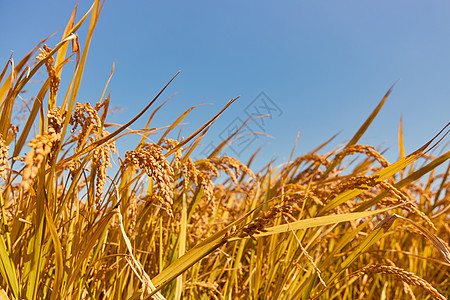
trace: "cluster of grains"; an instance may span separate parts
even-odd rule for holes
[[[54,59],[51,55],[45,63],[50,81],[50,98],[53,103],[54,103],[58,89],[59,89],[60,79],[57,75],[56,69],[55,68],[53,64],[54,64]],[[44,43],[43,48],[39,48],[40,52],[40,54],[35,58],[41,61],[48,57],[52,49],[48,47]]]
[[[214,191],[213,176],[211,176],[211,173],[207,172],[199,172],[197,178],[197,180],[199,184],[203,189],[203,198],[208,202],[212,201],[214,197]],[[214,177],[218,177],[218,174],[217,176]]]
[[[63,119],[60,112],[60,108],[58,107],[59,108],[54,108],[49,110],[47,114],[48,130],[49,134],[53,132],[59,135],[59,142],[62,128]],[[50,163],[54,162],[56,158],[52,155],[56,149],[59,145],[59,143],[54,143],[51,150],[50,157]]]
[[[162,152],[163,148],[155,144],[150,144],[146,143],[140,150],[131,151],[127,151],[125,156],[124,165],[137,166],[146,172],[156,183],[156,187],[159,188],[161,197],[161,204],[166,212],[171,216],[173,216],[171,205],[173,204],[173,170],[166,158]]]
[[[229,196],[241,193],[245,197],[243,191],[229,191],[230,187],[237,188],[246,184],[241,176],[245,174],[253,178],[254,176],[253,172],[244,165],[233,158],[229,157],[215,157],[199,160],[194,163],[190,157],[185,158],[181,168],[181,176],[183,176],[183,189],[185,193],[189,193],[191,188],[197,189],[192,191],[194,193],[201,192],[201,198],[194,211],[191,218],[192,222],[196,224],[195,238],[200,238],[210,230],[220,230],[220,223],[211,221],[211,216],[215,216],[219,213],[224,219],[228,219],[233,215],[237,215],[237,202],[230,200],[235,198]],[[226,192],[224,184],[214,184],[213,180],[217,178],[221,175],[221,171],[229,175],[230,181],[234,184],[226,185]]]
[[[43,133],[42,135],[37,135],[35,139],[31,140],[28,145],[31,149],[25,158],[25,167],[22,173],[22,178],[21,185],[24,190],[28,191],[42,164],[47,156],[52,153],[58,145],[61,139],[61,126],[62,122],[60,117],[56,117],[59,115],[59,108],[56,108],[49,111],[47,116],[49,121],[48,131]],[[55,158],[50,157],[50,161]]]
[[[204,190],[204,196],[208,202],[209,201],[212,200],[214,192],[214,185],[212,180],[220,176],[220,171],[222,171],[229,175],[234,184],[238,185],[237,177],[244,173],[250,175],[253,179],[255,176],[251,170],[246,166],[233,157],[223,156],[225,157],[215,157],[207,159],[198,160],[195,164],[199,170],[196,174],[197,180]],[[191,177],[194,174],[190,174]]]
[[[260,216],[256,218],[239,230],[239,237],[243,238],[247,236],[255,240],[257,240],[252,236],[261,232],[266,232],[267,230],[265,229],[275,218],[281,214],[291,214],[292,210],[292,203],[287,202],[283,204],[278,204],[274,206],[269,210],[265,212]]]
[[[380,183],[377,179],[380,176],[355,176],[344,180],[332,189],[330,197],[334,197],[344,192],[355,189],[362,189],[366,190],[372,187],[374,187]]]
[[[313,171],[310,169],[306,169],[312,172],[307,172],[303,171],[292,180],[285,184],[283,186],[278,193],[280,197],[297,205],[299,205],[305,201],[311,200],[314,205],[325,206],[329,200],[343,192],[357,188],[365,190],[367,191],[361,194],[360,194],[358,198],[373,198],[374,193],[368,193],[368,189],[376,185],[377,183],[375,179],[377,177],[359,176],[342,179],[340,183],[336,184],[334,182],[341,178],[340,177],[332,178],[332,180],[323,182],[322,179],[323,172],[319,170]],[[338,213],[347,213],[356,203],[348,201],[335,208]],[[294,206],[295,210],[300,210],[308,214],[308,210],[304,210],[299,207]]]
[[[407,195],[401,191],[394,187],[394,186],[387,182],[381,181],[379,183],[382,188],[388,192],[398,201],[405,204],[404,207],[413,213],[421,218],[432,228],[436,230],[437,230],[436,226],[433,223],[428,216],[426,216],[423,212],[418,209],[415,203],[408,199]]]
[[[330,161],[328,160],[326,155],[321,155],[310,153],[298,157],[287,167],[285,173],[288,173],[290,170],[298,168],[303,163],[310,163],[315,167],[309,167],[304,170],[300,172],[293,178],[293,182],[300,184],[304,184],[312,178],[314,180],[319,180],[322,176],[323,172],[318,168],[321,166],[327,167],[330,165]]]
[[[393,201],[389,201],[389,204],[394,204],[395,205],[400,203],[404,204],[404,208],[423,219],[431,228],[436,229],[435,225],[431,221],[425,214],[416,207],[415,203],[408,199],[407,195],[403,192],[399,190],[389,183],[387,182],[378,180],[378,174],[373,176],[357,176],[349,178],[343,181],[333,188],[329,197],[333,197],[342,193],[349,190],[358,189],[362,189],[366,190],[370,188],[376,187],[380,187],[384,190],[392,195],[396,201],[393,203]],[[386,200],[382,203],[386,204]]]
[[[203,189],[203,198],[208,202],[212,201],[214,196],[214,188],[213,179],[220,176],[220,172],[211,162],[206,159],[200,160],[196,162],[199,171],[196,179],[199,184]]]
[[[181,175],[182,175],[184,179],[183,183],[183,187],[185,191],[188,191],[189,187],[189,183],[191,179],[195,185],[199,185],[197,179],[200,173],[195,166],[195,165],[190,157],[187,157],[186,161],[185,162],[181,167]]]
[[[175,170],[180,168],[182,163],[181,164],[182,150],[183,150],[182,147],[180,147],[175,151],[173,160],[171,164],[172,168]],[[167,139],[164,141],[166,145],[162,146],[162,148],[167,150],[171,150],[176,147],[179,143],[178,141],[171,139]]]
[[[19,127],[11,124],[10,125],[8,129],[7,136],[11,138],[9,139],[15,139],[17,135],[17,134],[19,131]]]
[[[88,103],[85,104],[77,103],[73,114],[69,123],[73,126],[72,133],[79,127],[81,128],[75,137],[78,149],[86,146],[108,135],[109,133],[104,130],[99,115],[99,111],[105,104],[101,102],[97,102],[94,108]],[[92,162],[96,169],[96,173],[97,177],[96,182],[96,203],[100,203],[101,199],[102,199],[103,189],[106,183],[106,174],[107,168],[112,166],[110,162],[110,153],[116,153],[115,145],[113,141],[108,141],[94,148]],[[92,132],[96,138],[91,137]],[[73,169],[74,165],[70,167]]]
[[[367,145],[354,145],[345,149],[336,155],[335,159],[339,161],[340,160],[344,157],[348,155],[351,155],[357,153],[363,153],[370,157],[372,157],[381,164],[384,168],[388,166],[389,164],[387,160],[378,152],[375,149],[375,147]]]
[[[138,205],[137,199],[136,199],[135,195],[133,195],[129,198],[128,215],[129,220],[128,223],[128,231],[130,234],[131,241],[132,239],[133,241],[138,233],[138,232],[135,231],[137,215]]]
[[[314,189],[313,191],[306,191],[306,187],[301,185],[289,183],[284,185],[284,191],[282,194],[284,200],[292,202],[296,204],[300,204],[304,201],[310,199],[317,205],[322,206],[326,205],[321,200],[325,198],[329,195],[329,189],[323,188]]]
[[[100,145],[93,150],[93,157],[92,162],[97,167],[96,198],[96,203],[100,203],[102,196],[104,187],[106,183],[106,172],[108,167],[111,168],[112,166],[110,160],[110,153],[117,153],[116,148],[114,142],[108,141]],[[107,131],[103,130],[102,137],[106,136],[109,134]]]
[[[51,109],[50,109],[47,115],[47,119],[49,131],[53,130],[55,132],[60,133],[62,128],[63,117],[61,115],[60,111],[60,107],[57,108]]]
[[[98,111],[102,105],[101,103],[97,103],[94,108],[88,103],[85,104],[77,103],[73,114],[69,123],[73,127],[71,131],[73,133],[79,126],[81,127],[78,134],[76,138],[78,142],[78,147],[82,146],[87,142],[89,135],[94,132],[99,138],[101,134],[100,130],[101,126],[101,121],[98,114]]]
[[[6,145],[6,141],[4,140],[2,135],[0,133],[0,178],[5,178],[6,176],[6,169],[8,165],[8,160],[7,160],[9,153],[8,154],[9,148],[10,147]]]
[[[429,283],[425,280],[418,276],[413,273],[408,272],[400,268],[393,266],[376,265],[372,265],[367,267],[362,268],[358,273],[358,275],[372,274],[376,273],[387,274],[394,276],[397,279],[410,285],[417,286],[421,287],[431,295],[434,299],[443,300],[447,299],[441,294]]]
[[[324,156],[316,154],[310,153],[297,157],[291,164],[291,166],[297,166],[304,162],[311,162],[314,164],[318,165],[322,165],[326,167],[330,164],[329,160]]]
[[[223,171],[229,175],[234,184],[238,184],[237,180],[237,176],[239,176],[243,174],[243,173],[247,174],[251,177],[254,178],[255,176],[251,170],[245,165],[240,162],[236,159],[232,157],[225,156],[223,157],[214,157],[209,159],[209,162],[213,164],[218,170],[222,170]]]

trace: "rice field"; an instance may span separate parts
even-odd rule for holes
[[[252,160],[244,163],[232,157],[218,155],[239,132],[219,145],[209,156],[194,160],[192,154],[215,121],[236,99],[232,100],[194,132],[179,140],[168,138],[189,114],[191,108],[163,128],[152,129],[152,118],[165,107],[161,95],[177,74],[161,90],[136,117],[119,127],[108,123],[110,100],[108,85],[98,87],[104,93],[97,103],[79,103],[78,95],[93,33],[103,4],[95,0],[90,10],[78,17],[75,10],[62,33],[60,43],[47,46],[45,39],[19,61],[9,59],[0,73],[0,206],[0,299],[443,299],[448,299],[450,292],[450,199],[448,127],[430,135],[435,137],[411,154],[405,154],[401,122],[399,126],[398,161],[388,162],[376,147],[358,143],[389,97],[390,89],[350,140],[342,144],[331,138],[315,149],[279,165],[269,162],[261,169],[252,169]],[[48,75],[26,111],[24,124],[17,126],[15,112],[20,105],[19,96],[28,86],[31,80],[41,71]],[[116,153],[116,141],[132,134],[137,143],[121,157]],[[88,31],[86,39],[80,42],[77,32],[83,25]],[[135,121],[144,118],[148,120],[145,128],[133,128]],[[72,76],[62,77],[62,69],[71,65]],[[325,154],[323,148],[335,144],[334,150]],[[112,168],[112,161],[118,162],[118,168]],[[63,80],[67,89],[59,89]]]

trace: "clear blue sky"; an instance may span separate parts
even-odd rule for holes
[[[450,2],[442,1],[258,1],[106,1],[92,43],[79,101],[95,103],[99,99],[114,60],[117,66],[110,86],[112,106],[122,106],[127,110],[110,118],[110,122],[124,123],[137,113],[177,71],[181,72],[161,101],[178,91],[152,125],[156,127],[167,125],[190,106],[201,103],[213,103],[197,108],[188,118],[182,135],[187,136],[210,118],[231,98],[242,96],[222,116],[206,137],[203,147],[220,142],[230,124],[245,120],[248,112],[258,106],[252,101],[263,91],[271,100],[274,115],[263,123],[250,125],[253,130],[266,133],[274,138],[258,137],[244,149],[238,145],[226,153],[245,161],[260,145],[264,147],[257,161],[260,166],[277,156],[280,163],[287,160],[299,130],[302,134],[295,154],[307,153],[336,133],[342,131],[332,146],[352,137],[392,84],[400,79],[388,101],[362,141],[367,144],[389,146],[388,159],[391,163],[398,157],[397,132],[400,117],[403,113],[405,141],[407,153],[415,150],[438,132],[450,119]],[[3,65],[13,49],[16,62],[39,41],[60,28],[57,37],[47,42],[51,48],[57,41],[77,1],[0,1],[0,27],[1,32],[0,55]],[[80,0],[78,17],[85,13],[92,3]],[[131,146],[122,143],[120,150],[122,154]],[[142,121],[133,128],[144,126]]]

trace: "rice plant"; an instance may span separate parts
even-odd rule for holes
[[[358,143],[389,96],[389,91],[349,142],[328,153],[321,153],[324,147],[334,142],[333,138],[309,152],[276,167],[270,162],[260,170],[252,170],[253,157],[247,164],[219,153],[240,133],[236,131],[207,157],[194,161],[192,154],[215,121],[234,99],[187,137],[178,140],[168,138],[194,108],[188,110],[164,128],[151,128],[153,117],[164,107],[161,95],[177,74],[161,90],[136,117],[119,127],[107,122],[110,99],[107,84],[99,101],[94,104],[78,102],[78,94],[91,41],[103,4],[96,0],[90,9],[77,21],[75,9],[62,34],[61,41],[55,45],[39,44],[17,63],[10,58],[0,75],[0,203],[1,207],[0,250],[0,299],[447,299],[450,294],[450,218],[449,149],[435,154],[448,132],[446,127],[417,151],[405,156],[401,124],[399,130],[399,160],[390,164],[375,147]],[[19,129],[14,122],[14,109],[20,104],[19,95],[41,69],[48,75],[28,108],[25,124]],[[121,157],[117,155],[115,143],[126,135],[135,135],[136,145]],[[81,26],[88,26],[86,41],[79,43],[77,32]],[[146,128],[132,129],[136,119],[148,117]],[[62,69],[69,65],[74,66],[73,74],[67,78],[61,77]],[[68,85],[66,90],[59,89],[62,79]],[[118,168],[112,168],[111,160],[118,161]]]

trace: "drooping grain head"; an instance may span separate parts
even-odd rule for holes
[[[7,160],[9,153],[9,146],[6,145],[6,142],[1,134],[0,135],[0,178],[5,178],[6,176],[6,169],[8,166],[8,160]]]
[[[136,166],[143,170],[155,181],[156,185],[159,189],[162,201],[161,204],[166,212],[171,216],[173,216],[171,205],[173,204],[173,170],[166,158],[162,152],[163,148],[155,144],[145,144],[140,150],[132,151],[127,151],[125,155],[124,166]]]

